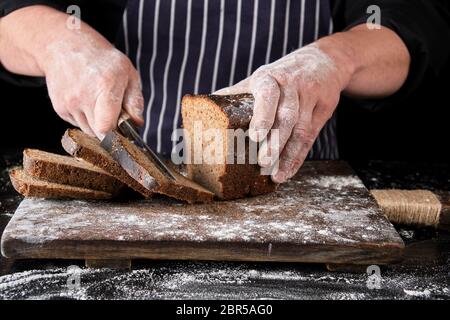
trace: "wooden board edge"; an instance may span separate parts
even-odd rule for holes
[[[85,262],[85,266],[88,268],[99,269],[99,268],[120,269],[131,269],[131,260],[127,259],[86,259]]]
[[[8,258],[19,259],[83,259],[88,260],[93,259],[108,260],[112,259],[125,260],[143,259],[156,260],[189,260],[267,262],[320,263],[349,264],[386,264],[395,263],[402,259],[404,245],[394,245],[374,246],[363,248],[354,246],[312,245],[305,246],[297,245],[284,246],[279,249],[276,244],[260,244],[226,243],[201,243],[161,242],[136,242],[100,241],[96,243],[92,241],[52,241],[36,245],[17,239],[6,238],[2,243],[2,254]]]

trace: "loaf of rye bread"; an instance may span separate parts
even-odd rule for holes
[[[215,193],[217,197],[224,200],[241,198],[249,195],[251,196],[263,194],[275,191],[277,186],[268,175],[262,175],[260,168],[257,163],[252,164],[249,160],[249,147],[247,138],[245,149],[245,163],[238,164],[238,155],[236,151],[237,144],[233,142],[234,148],[231,148],[227,129],[237,130],[242,129],[245,133],[248,129],[253,112],[254,97],[250,94],[242,94],[229,96],[207,95],[187,95],[182,98],[182,119],[186,137],[185,142],[191,145],[187,148],[189,161],[187,165],[188,176],[196,182]],[[211,164],[210,160],[206,159],[204,150],[209,147],[210,141],[202,141],[201,163],[194,163],[194,138],[194,130],[195,122],[200,123],[203,132],[212,128],[221,134],[223,150],[214,150],[220,152],[221,160]],[[228,156],[235,160],[231,164],[226,161]]]
[[[53,198],[88,199],[108,199],[112,197],[112,194],[106,192],[84,188],[77,187],[55,183],[42,180],[26,174],[22,169],[14,169],[9,172],[12,184],[16,191],[26,197]]]
[[[23,169],[26,174],[33,177],[50,182],[84,188],[102,191],[112,194],[118,194],[120,190],[124,187],[124,184],[105,171],[85,161],[77,159],[73,157],[55,154],[39,150],[31,149],[25,149],[23,153]]]
[[[75,157],[83,160],[107,172],[123,183],[147,198],[151,196],[153,192],[142,185],[127,173],[111,156],[108,152],[101,147],[99,140],[88,135],[77,129],[67,129],[61,141],[62,145],[66,152]]]
[[[160,194],[166,195],[173,198],[191,203],[207,203],[213,200],[214,194],[201,186],[187,179],[180,174],[172,170],[176,179],[173,180],[165,176],[163,172],[151,161],[142,150],[126,138],[116,131],[112,131],[106,135],[102,143],[103,146],[111,155],[126,171],[132,177],[147,189]]]

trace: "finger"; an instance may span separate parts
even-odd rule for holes
[[[250,77],[243,80],[232,86],[221,89],[213,93],[213,94],[218,95],[229,95],[245,93],[249,93],[250,91],[250,85],[251,77]]]
[[[312,117],[313,125],[313,127],[317,128],[318,127],[322,128],[325,124],[332,116],[334,111],[337,104],[337,102],[331,105],[334,106],[331,108],[327,105],[322,103],[318,103],[314,109]]]
[[[277,107],[280,99],[280,88],[278,82],[271,76],[267,74],[260,76],[256,76],[251,83],[251,91],[253,94],[255,100],[253,114],[249,127],[249,135],[252,140],[256,142],[263,141],[272,127],[274,123],[277,111]]]
[[[76,120],[68,113],[63,114],[57,113],[60,117],[62,119],[67,122],[76,127],[78,127]]]
[[[103,139],[107,132],[111,130],[117,126],[117,122],[121,111],[125,91],[125,87],[121,85],[117,85],[112,89],[101,92],[96,101],[96,104],[94,110],[94,122],[95,124],[93,130],[96,136],[101,140]]]
[[[87,118],[84,112],[82,111],[80,111],[73,114],[72,115],[72,116],[76,123],[77,128],[78,127],[84,132],[90,135],[91,136],[96,136],[94,132],[90,126],[88,122]]]
[[[94,131],[93,129],[95,126],[95,117],[94,113],[95,107],[95,102],[90,103],[92,104],[85,104],[81,106],[81,111],[83,114],[84,119],[86,119],[87,123],[87,124],[92,132]],[[93,136],[96,136],[94,133]]]
[[[281,183],[295,175],[302,165],[314,143],[317,136],[323,126],[323,123],[314,122],[317,108],[317,99],[307,94],[300,96],[299,115],[298,120],[286,145],[280,157],[279,170],[272,177],[273,182]]]
[[[67,104],[65,103],[60,103],[51,97],[52,105],[54,110],[60,118],[67,122],[76,127],[78,127],[78,126],[75,120],[67,108],[66,109]]]
[[[299,101],[297,92],[294,87],[288,85],[281,87],[279,104],[276,113],[274,124],[267,138],[267,143],[261,147],[259,157],[259,164],[263,167],[267,167],[274,163],[278,160],[281,150],[283,150],[288,140],[297,121],[298,117]],[[273,130],[277,130],[274,133]]]
[[[140,80],[137,72],[132,71],[132,75],[130,77],[127,88],[126,88],[124,96],[123,107],[131,117],[132,119],[137,125],[142,126],[144,123],[143,113],[144,111],[144,101],[141,88]]]
[[[292,132],[292,134],[281,154],[280,159],[278,172],[277,172],[272,176],[272,180],[277,183],[282,183],[293,176],[297,172],[304,162],[315,140],[315,135],[312,126],[312,113],[308,111],[309,112],[301,112],[299,119]]]
[[[70,118],[64,119],[62,119],[74,126],[77,127],[77,124],[75,120],[71,117]]]

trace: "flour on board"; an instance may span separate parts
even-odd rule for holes
[[[212,204],[191,206],[159,199],[126,203],[26,199],[20,205],[12,219],[14,228],[7,228],[6,232],[9,237],[16,238],[29,243],[42,243],[63,238],[87,240],[140,241],[140,240],[165,241],[178,240],[182,241],[245,242],[271,243],[290,242],[316,244],[327,243],[358,243],[395,240],[400,239],[394,229],[380,241],[381,230],[392,228],[387,219],[381,217],[381,213],[361,181],[354,175],[311,175],[296,178],[280,186],[276,192],[262,196]]]

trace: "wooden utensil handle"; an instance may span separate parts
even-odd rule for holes
[[[450,230],[450,192],[442,191],[436,192],[432,192],[428,190],[408,190],[386,189],[384,190],[371,190],[372,194],[390,221],[394,223],[410,225],[425,226],[429,226],[441,229]]]

